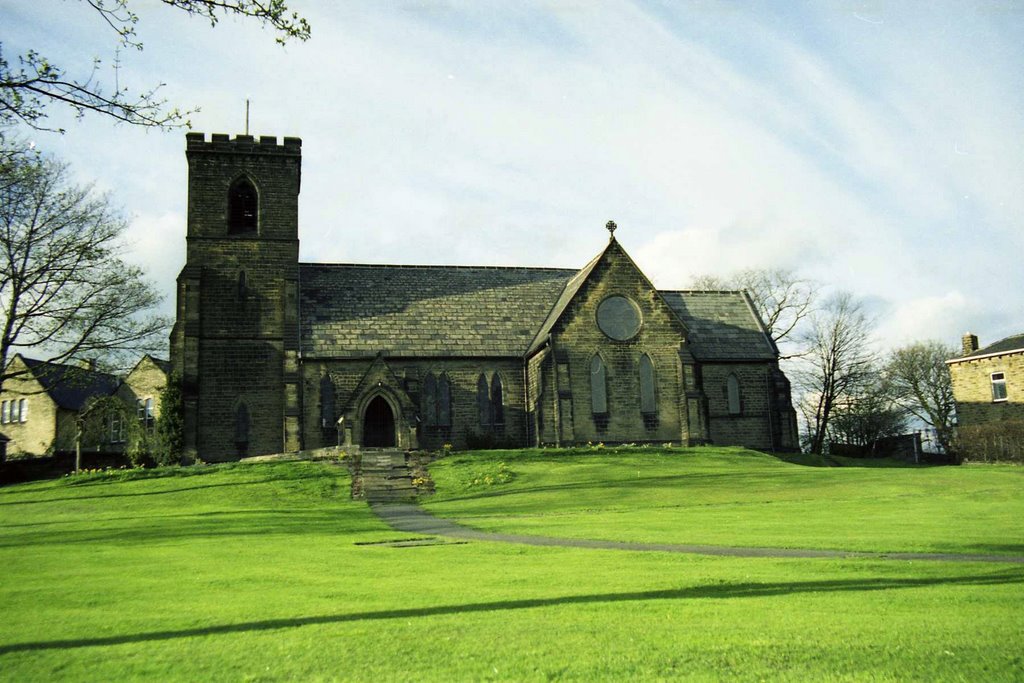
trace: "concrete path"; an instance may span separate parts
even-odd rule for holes
[[[395,530],[420,534],[479,541],[513,543],[540,546],[553,546],[634,551],[652,551],[735,557],[788,558],[861,558],[877,560],[915,560],[953,562],[987,562],[1024,564],[1024,556],[1005,555],[927,553],[881,553],[827,550],[754,547],[737,547],[681,544],[643,543],[548,537],[488,532],[471,529],[455,522],[430,515],[416,504],[375,504],[370,506],[376,515]]]

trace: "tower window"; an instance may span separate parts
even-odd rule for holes
[[[228,201],[229,206],[228,215],[228,234],[238,234],[256,231],[257,227],[258,207],[258,196],[256,190],[251,181],[246,178],[240,178],[230,187]]]

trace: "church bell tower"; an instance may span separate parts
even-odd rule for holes
[[[177,315],[171,338],[172,367],[181,379],[184,408],[184,444],[186,456],[212,462],[300,449],[298,373],[298,200],[301,176],[301,139],[286,136],[279,144],[277,137],[213,134],[208,141],[202,133],[186,134],[188,174],[187,261],[177,280]]]

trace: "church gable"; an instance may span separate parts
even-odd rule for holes
[[[551,331],[542,342],[551,346],[554,370],[546,384],[554,396],[542,398],[539,404],[546,405],[557,395],[557,442],[618,441],[678,441],[686,431],[681,414],[681,349],[685,347],[686,327],[614,238],[602,254],[582,271],[578,281],[571,282],[571,296],[564,293],[544,326]]]
[[[677,346],[687,338],[688,332],[685,324],[613,237],[603,252],[583,269],[570,281],[542,329],[554,334],[560,334],[583,314],[583,325],[589,325],[602,333],[594,339],[604,342],[629,342],[639,344],[655,330],[659,333],[671,335],[673,343]],[[538,336],[535,347],[544,341]]]

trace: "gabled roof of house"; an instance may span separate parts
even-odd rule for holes
[[[996,355],[1018,351],[1024,351],[1024,333],[1013,335],[1005,338],[960,358],[953,359],[954,361]]]
[[[128,377],[137,370],[147,359],[151,362],[166,375],[169,375],[171,371],[171,365],[169,360],[161,359],[151,355],[152,354],[145,354],[136,363],[128,373]]]
[[[116,376],[76,366],[42,361],[20,356],[32,375],[60,408],[76,411],[81,410],[87,400],[93,396],[114,394],[121,382]]]

